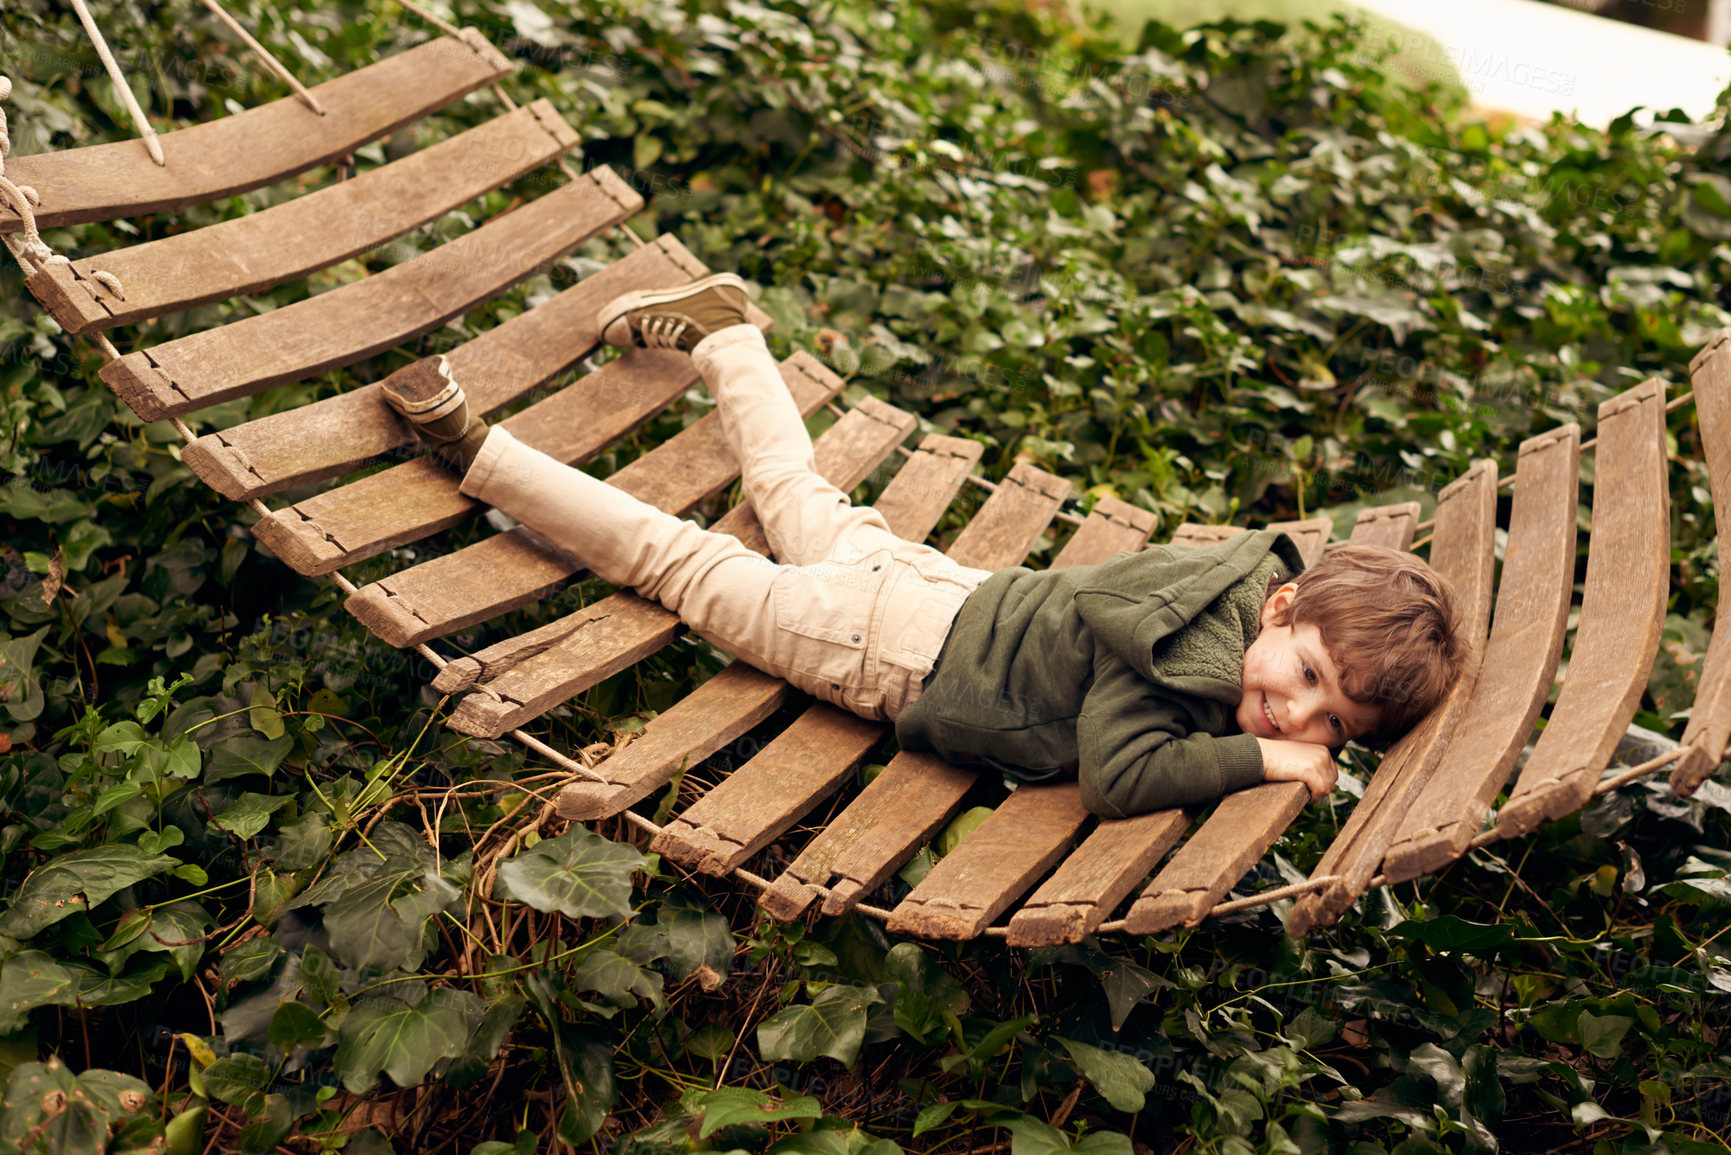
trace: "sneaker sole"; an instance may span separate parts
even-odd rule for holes
[[[707,289],[726,286],[736,288],[749,299],[745,282],[736,273],[716,273],[672,289],[632,291],[617,297],[605,307],[598,318],[605,344],[634,348],[628,323],[622,323],[626,315],[635,310],[684,300]]]

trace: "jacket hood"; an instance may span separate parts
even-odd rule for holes
[[[1257,633],[1263,590],[1241,580],[1262,568],[1271,576],[1282,568],[1291,575],[1303,570],[1303,560],[1291,539],[1282,531],[1262,530],[1242,533],[1201,549],[1155,545],[1102,565],[1090,583],[1076,592],[1076,607],[1092,635],[1149,682],[1175,692],[1235,704],[1241,696],[1242,654]]]

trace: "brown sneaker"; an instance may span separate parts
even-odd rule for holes
[[[673,289],[629,292],[614,299],[599,312],[598,319],[604,342],[614,346],[677,349],[688,352],[702,339],[719,330],[746,322],[747,295],[745,282],[734,273],[717,273]]]
[[[459,384],[451,377],[449,363],[442,354],[421,360],[387,377],[381,384],[381,390],[390,406],[409,421],[419,437],[433,452],[435,457],[459,473],[465,473],[479,451],[488,431],[487,423],[471,416],[467,397]]]

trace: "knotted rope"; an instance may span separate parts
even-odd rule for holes
[[[5,160],[10,153],[11,145],[4,103],[10,97],[13,85],[9,77],[0,74],[0,198],[17,213],[24,226],[18,234],[6,237],[8,247],[31,274],[51,264],[70,264],[70,259],[54,252],[40,237],[35,221],[34,208],[40,204],[40,196],[32,186],[16,184],[5,175]],[[121,283],[111,272],[93,271],[88,275],[124,301]]]

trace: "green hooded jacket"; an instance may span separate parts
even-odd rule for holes
[[[1288,578],[1304,568],[1295,544],[1281,532],[1266,530],[1240,534],[1201,549],[1154,546],[1095,565],[1041,572],[1019,567],[997,572],[970,595],[957,615],[921,696],[896,719],[897,738],[906,750],[929,750],[961,765],[984,765],[1027,780],[1077,775],[1086,807],[1111,818],[1205,801],[1263,780],[1258,741],[1236,726],[1244,652],[1255,636],[1269,578]]]

